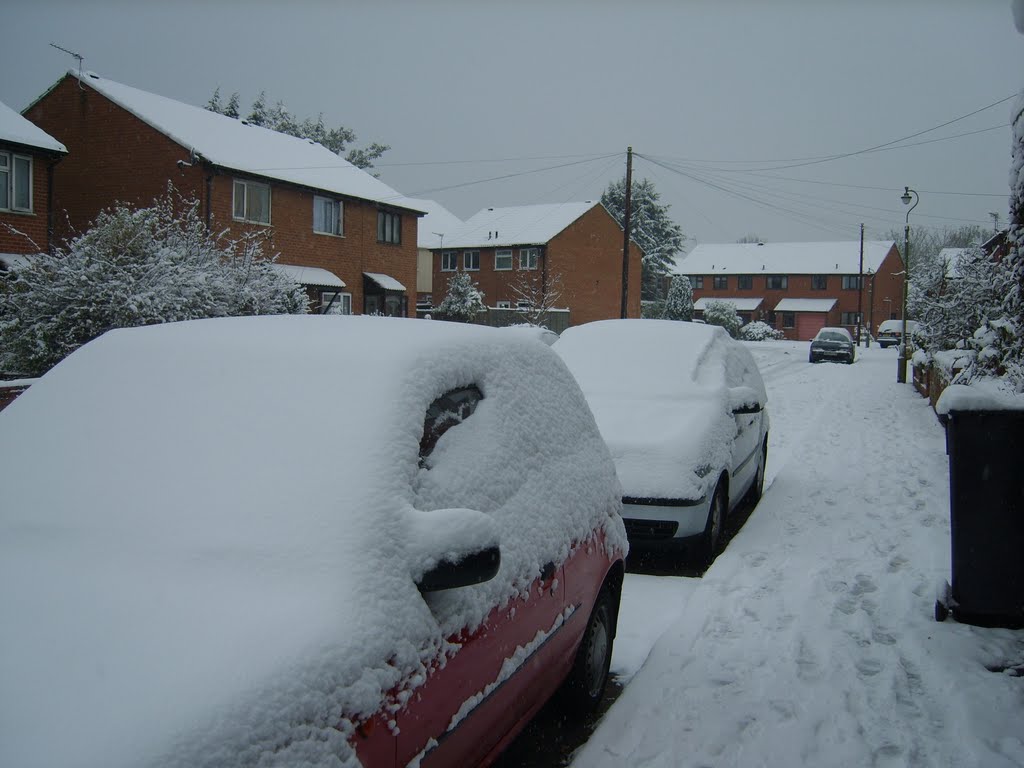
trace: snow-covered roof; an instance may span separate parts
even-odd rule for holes
[[[698,311],[702,311],[706,308],[708,301],[723,301],[733,303],[738,311],[752,311],[757,309],[763,301],[763,297],[745,297],[741,298],[727,297],[703,297],[694,301],[694,309]]]
[[[502,247],[522,245],[542,245],[547,243],[576,220],[599,204],[599,200],[573,203],[545,204],[483,209],[475,214],[459,229],[445,237],[444,247],[458,248],[477,247]]]
[[[830,312],[835,305],[837,300],[833,298],[812,299],[806,298],[784,298],[775,306],[774,311],[803,312]]]
[[[66,147],[47,133],[4,103],[0,101],[0,140],[54,152],[67,153]]]
[[[326,269],[278,263],[273,263],[272,268],[288,276],[300,285],[319,286],[324,286],[344,288],[346,284],[336,275]]]
[[[388,275],[380,273],[363,272],[364,276],[372,280],[381,288],[385,290],[402,291],[406,291],[406,287],[394,278]]]
[[[415,209],[426,211],[426,215],[418,219],[418,247],[422,249],[434,249],[442,247],[444,238],[464,226],[464,222],[435,200],[407,198],[408,203]]]
[[[408,208],[412,207],[409,200],[386,184],[318,143],[248,124],[243,121],[106,79],[90,72],[81,76],[81,81],[187,149],[193,150],[210,163],[228,169],[337,194]],[[79,78],[77,71],[69,71],[69,76]]]
[[[676,260],[674,274],[681,274],[857,274],[859,270],[860,241],[840,241],[835,242],[756,243],[740,244],[699,244],[686,255]],[[877,272],[895,241],[864,241],[863,269]]]

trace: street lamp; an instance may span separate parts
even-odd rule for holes
[[[897,383],[906,383],[906,362],[909,355],[909,341],[907,331],[907,300],[910,275],[909,237],[909,215],[919,202],[918,193],[906,186],[901,199],[905,206],[913,202],[906,214],[904,249],[904,259],[905,263],[901,315],[902,319],[901,340],[901,345],[898,357]]]

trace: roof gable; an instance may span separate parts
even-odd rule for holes
[[[786,243],[702,244],[695,247],[688,255],[677,259],[674,272],[680,274],[858,274],[860,262],[860,241],[839,241],[835,242],[806,242]],[[863,271],[877,271],[894,245],[894,241],[864,241]]]
[[[445,237],[444,247],[460,248],[473,247],[503,247],[521,245],[544,245],[590,210],[600,205],[599,200],[570,203],[533,205],[483,209],[470,218],[461,228]]]
[[[464,222],[435,200],[407,198],[412,207],[426,212],[426,215],[418,219],[418,247],[425,249],[436,249],[442,246],[444,237],[464,227]]]
[[[291,136],[191,105],[102,78],[95,74],[70,71],[67,76],[75,78],[182,146],[193,151],[204,160],[222,168],[346,196],[408,208],[410,204],[406,198],[383,182],[316,142]]]
[[[23,145],[50,152],[68,153],[65,146],[33,123],[5,104],[0,101],[0,141]]]

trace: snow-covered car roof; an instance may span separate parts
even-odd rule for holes
[[[815,338],[819,338],[826,334],[837,334],[846,338],[852,342],[852,336],[847,328],[839,327],[829,327],[827,326],[820,328]]]
[[[346,752],[345,734],[333,726],[376,711],[388,691],[414,685],[411,678],[443,653],[445,636],[481,622],[489,609],[525,589],[544,562],[564,560],[571,542],[602,529],[612,546],[624,546],[617,482],[611,460],[578,388],[559,358],[541,343],[495,329],[407,319],[323,316],[287,316],[206,320],[111,331],[62,361],[0,415],[0,616],[0,747],[0,764],[23,766],[219,766],[300,763]],[[500,542],[503,562],[495,580],[443,594],[428,608],[413,582],[428,557],[425,540],[467,547],[494,534]],[[442,436],[432,454],[447,457],[432,471],[419,465],[419,446],[427,407],[440,393],[473,383],[484,395],[472,416]],[[436,505],[451,497],[493,519]],[[530,456],[529,472],[509,457]]]
[[[768,401],[761,375],[750,352],[719,326],[662,320],[608,320],[573,327],[563,332],[554,346],[580,383],[615,462],[626,495],[640,497],[698,499],[704,492],[706,469],[726,465],[735,432],[730,387],[748,387],[762,406]]]

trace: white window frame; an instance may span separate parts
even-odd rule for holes
[[[313,200],[313,233],[344,237],[344,204],[342,200],[324,196],[314,195]],[[335,231],[324,229],[318,229],[317,214],[321,206],[324,206],[329,203],[334,209],[331,220]]]
[[[859,275],[843,275],[842,278],[841,288],[844,290],[860,290],[860,281],[861,279]]]
[[[401,244],[401,214],[392,211],[382,210],[378,210],[377,242],[396,244]]]
[[[3,182],[7,195],[7,206],[0,206],[0,209],[18,212],[31,213],[33,209],[33,156],[13,152],[3,151],[0,155],[5,161],[5,167],[0,168],[0,173],[6,177]],[[19,206],[16,201],[17,181],[19,177],[17,170],[17,164],[18,160],[27,161],[27,193],[28,197],[27,206]]]
[[[500,300],[496,302],[496,309],[511,309],[511,302],[508,300]]]
[[[441,272],[456,272],[458,269],[458,254],[456,250],[441,251]]]
[[[539,248],[521,248],[519,254],[519,270],[537,270],[539,262]]]
[[[272,194],[270,185],[250,180],[235,178],[233,182],[233,204],[232,215],[234,220],[258,224],[271,225]],[[266,221],[249,217],[251,213],[249,206],[250,189],[265,189],[267,193],[267,200]],[[240,187],[242,191],[241,198],[241,205],[242,215],[238,216],[239,206],[239,191]]]
[[[766,278],[766,290],[788,290],[788,275],[768,275]],[[778,281],[780,287],[772,287],[772,281]]]
[[[329,314],[352,315],[352,294],[339,290],[322,290],[320,293],[320,312],[323,313],[326,308],[330,303],[333,297],[338,296]]]
[[[463,251],[463,269],[466,271],[480,271],[480,250],[467,250]],[[473,259],[474,266],[470,266],[470,259]]]
[[[494,267],[495,271],[511,271],[513,268],[513,253],[512,249],[502,249],[500,250],[496,250],[494,256]],[[501,263],[506,263],[504,260],[508,260],[507,261],[507,266],[500,266]]]
[[[534,306],[533,302],[528,300],[518,300],[516,304],[516,309],[522,311],[531,310]]]

